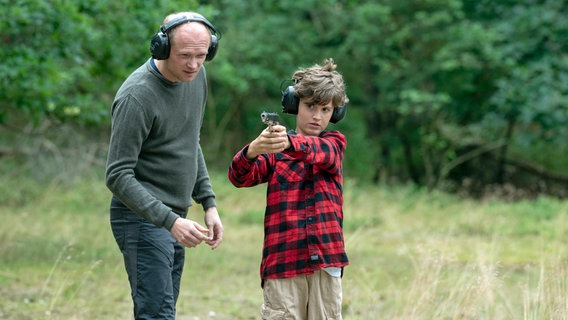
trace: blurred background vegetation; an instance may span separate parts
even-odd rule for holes
[[[0,0],[0,75],[0,158],[5,176],[31,175],[38,179],[57,178],[68,179],[70,174],[86,172],[94,165],[104,165],[110,123],[109,110],[114,94],[127,75],[149,58],[149,41],[168,12],[191,10],[204,14],[223,33],[216,59],[206,64],[211,91],[201,140],[211,168],[225,169],[234,153],[261,131],[260,111],[280,111],[280,85],[299,67],[306,67],[332,56],[346,80],[350,103],[347,118],[334,127],[344,132],[349,140],[344,173],[365,183],[407,183],[477,197],[497,192],[509,197],[529,197],[540,193],[568,197],[568,18],[568,0],[282,0],[146,1],[132,0]],[[287,127],[295,127],[293,116],[282,116]]]

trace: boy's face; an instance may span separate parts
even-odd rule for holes
[[[325,105],[309,105],[305,102],[305,98],[300,100],[296,122],[296,132],[299,134],[311,136],[318,136],[327,126],[333,113],[333,107],[331,102]]]

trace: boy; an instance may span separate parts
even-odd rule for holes
[[[342,293],[341,278],[344,266],[349,265],[344,246],[343,231],[342,161],[346,145],[346,138],[340,132],[325,130],[329,122],[335,123],[344,117],[348,100],[342,76],[336,70],[336,65],[332,59],[326,59],[323,65],[317,65],[296,71],[292,78],[294,85],[285,90],[282,98],[283,112],[297,114],[296,130],[287,132],[285,126],[275,125],[262,131],[260,135],[235,155],[228,170],[229,180],[237,187],[250,187],[266,182],[268,186],[264,225],[265,230],[263,251],[260,272],[264,301],[261,309],[262,319],[342,319],[341,312]]]

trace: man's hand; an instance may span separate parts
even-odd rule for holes
[[[283,151],[291,146],[285,127],[281,125],[274,125],[271,129],[272,131],[268,128],[262,131],[260,135],[254,140],[250,143],[247,151],[246,156],[249,159],[253,159],[257,156],[261,154],[268,153],[278,153]]]
[[[211,207],[206,210],[204,219],[206,224],[208,228],[208,240],[204,241],[213,249],[215,249],[221,244],[223,237],[223,226],[216,207]]]
[[[186,247],[192,248],[198,245],[203,241],[210,241],[208,234],[210,231],[196,222],[191,220],[182,218],[177,218],[174,223],[170,230],[174,238],[181,244]]]

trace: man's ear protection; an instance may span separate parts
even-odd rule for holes
[[[288,86],[282,93],[282,112],[290,114],[297,114],[299,105],[299,98],[294,95],[295,90],[293,86]],[[347,103],[334,109],[331,117],[330,122],[334,124],[343,119],[345,116],[347,109]]]
[[[159,60],[163,60],[169,58],[171,47],[168,32],[181,24],[191,21],[200,22],[206,25],[210,29],[212,34],[209,48],[205,60],[208,61],[212,60],[215,56],[218,49],[220,34],[214,26],[205,18],[195,15],[197,16],[183,16],[173,20],[161,26],[159,31],[151,38],[150,50],[153,58]]]

